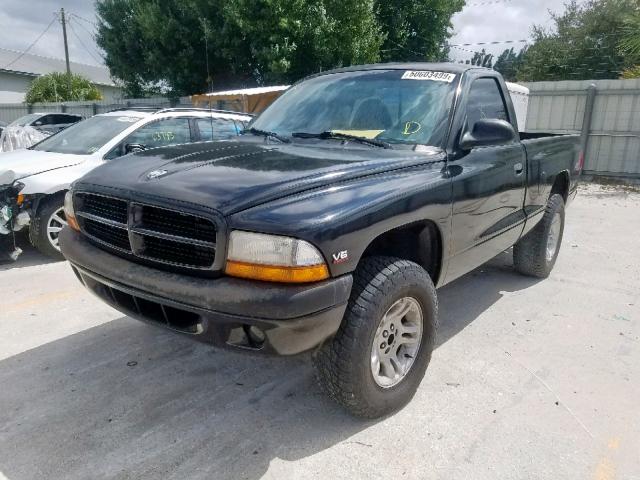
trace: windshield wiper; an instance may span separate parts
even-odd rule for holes
[[[282,143],[290,143],[290,139],[282,136],[274,132],[271,132],[254,128],[244,129],[242,133],[250,133],[254,135],[261,136],[269,138],[274,138]]]
[[[301,138],[335,139],[349,140],[364,144],[370,145],[382,148],[388,149],[392,148],[391,144],[380,140],[373,139],[342,133],[330,131],[327,131],[319,133],[296,132],[292,133],[292,137]]]

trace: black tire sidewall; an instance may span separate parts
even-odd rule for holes
[[[49,240],[47,233],[47,228],[48,222],[51,216],[64,205],[64,194],[58,194],[47,198],[42,201],[39,206],[37,212],[32,221],[29,234],[31,242],[40,252],[52,258],[62,260],[64,258],[60,251],[56,250]]]
[[[354,373],[353,380],[360,390],[360,394],[368,404],[368,410],[382,414],[398,409],[411,400],[424,376],[430,361],[435,342],[437,323],[437,303],[433,286],[427,273],[418,265],[402,260],[401,264],[409,264],[410,268],[405,268],[384,278],[384,290],[381,295],[377,295],[374,302],[368,302],[368,308],[363,312],[368,318],[368,322],[363,323],[360,333],[362,341],[354,343],[355,347],[351,355],[351,360],[354,364]],[[423,332],[417,358],[406,376],[395,387],[383,388],[376,383],[370,366],[373,341],[382,317],[395,302],[404,297],[411,297],[418,301],[423,314]]]
[[[552,271],[558,258],[562,243],[564,232],[565,218],[564,199],[559,195],[553,195],[550,199],[543,221],[544,228],[542,237],[543,241],[541,245],[539,254],[544,265],[547,276]],[[560,215],[560,230],[558,236],[556,248],[554,255],[550,260],[547,259],[546,252],[547,241],[549,236],[554,217],[559,213]]]

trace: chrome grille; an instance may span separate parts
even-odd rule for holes
[[[74,193],[74,206],[80,227],[84,234],[100,246],[122,253],[159,263],[200,270],[211,270],[214,264],[216,249],[216,225],[211,219],[178,211],[101,195],[83,192]]]

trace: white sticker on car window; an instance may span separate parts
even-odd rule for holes
[[[403,80],[416,80],[435,81],[439,81],[443,82],[450,83],[455,79],[456,75],[451,73],[434,71],[405,71],[402,77]]]
[[[130,117],[122,116],[124,117],[119,117],[118,116],[117,121],[128,123],[134,123],[141,119],[137,117]]]

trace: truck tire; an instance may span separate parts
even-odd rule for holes
[[[371,257],[362,260],[354,275],[354,285],[340,329],[332,340],[320,348],[313,357],[317,378],[321,387],[328,395],[354,415],[365,418],[378,418],[403,407],[412,399],[428,367],[434,346],[437,324],[437,298],[435,289],[429,274],[416,263],[392,257]]]
[[[522,274],[539,278],[547,278],[555,265],[560,248],[563,236],[565,217],[564,201],[562,196],[554,193],[548,201],[544,215],[540,222],[525,236],[519,240],[514,247],[513,256],[515,269]]]
[[[59,248],[57,239],[60,231],[67,223],[65,217],[63,208],[64,204],[64,194],[58,194],[46,198],[42,200],[38,208],[37,212],[32,219],[29,232],[31,244],[42,253],[57,260],[65,260]]]

